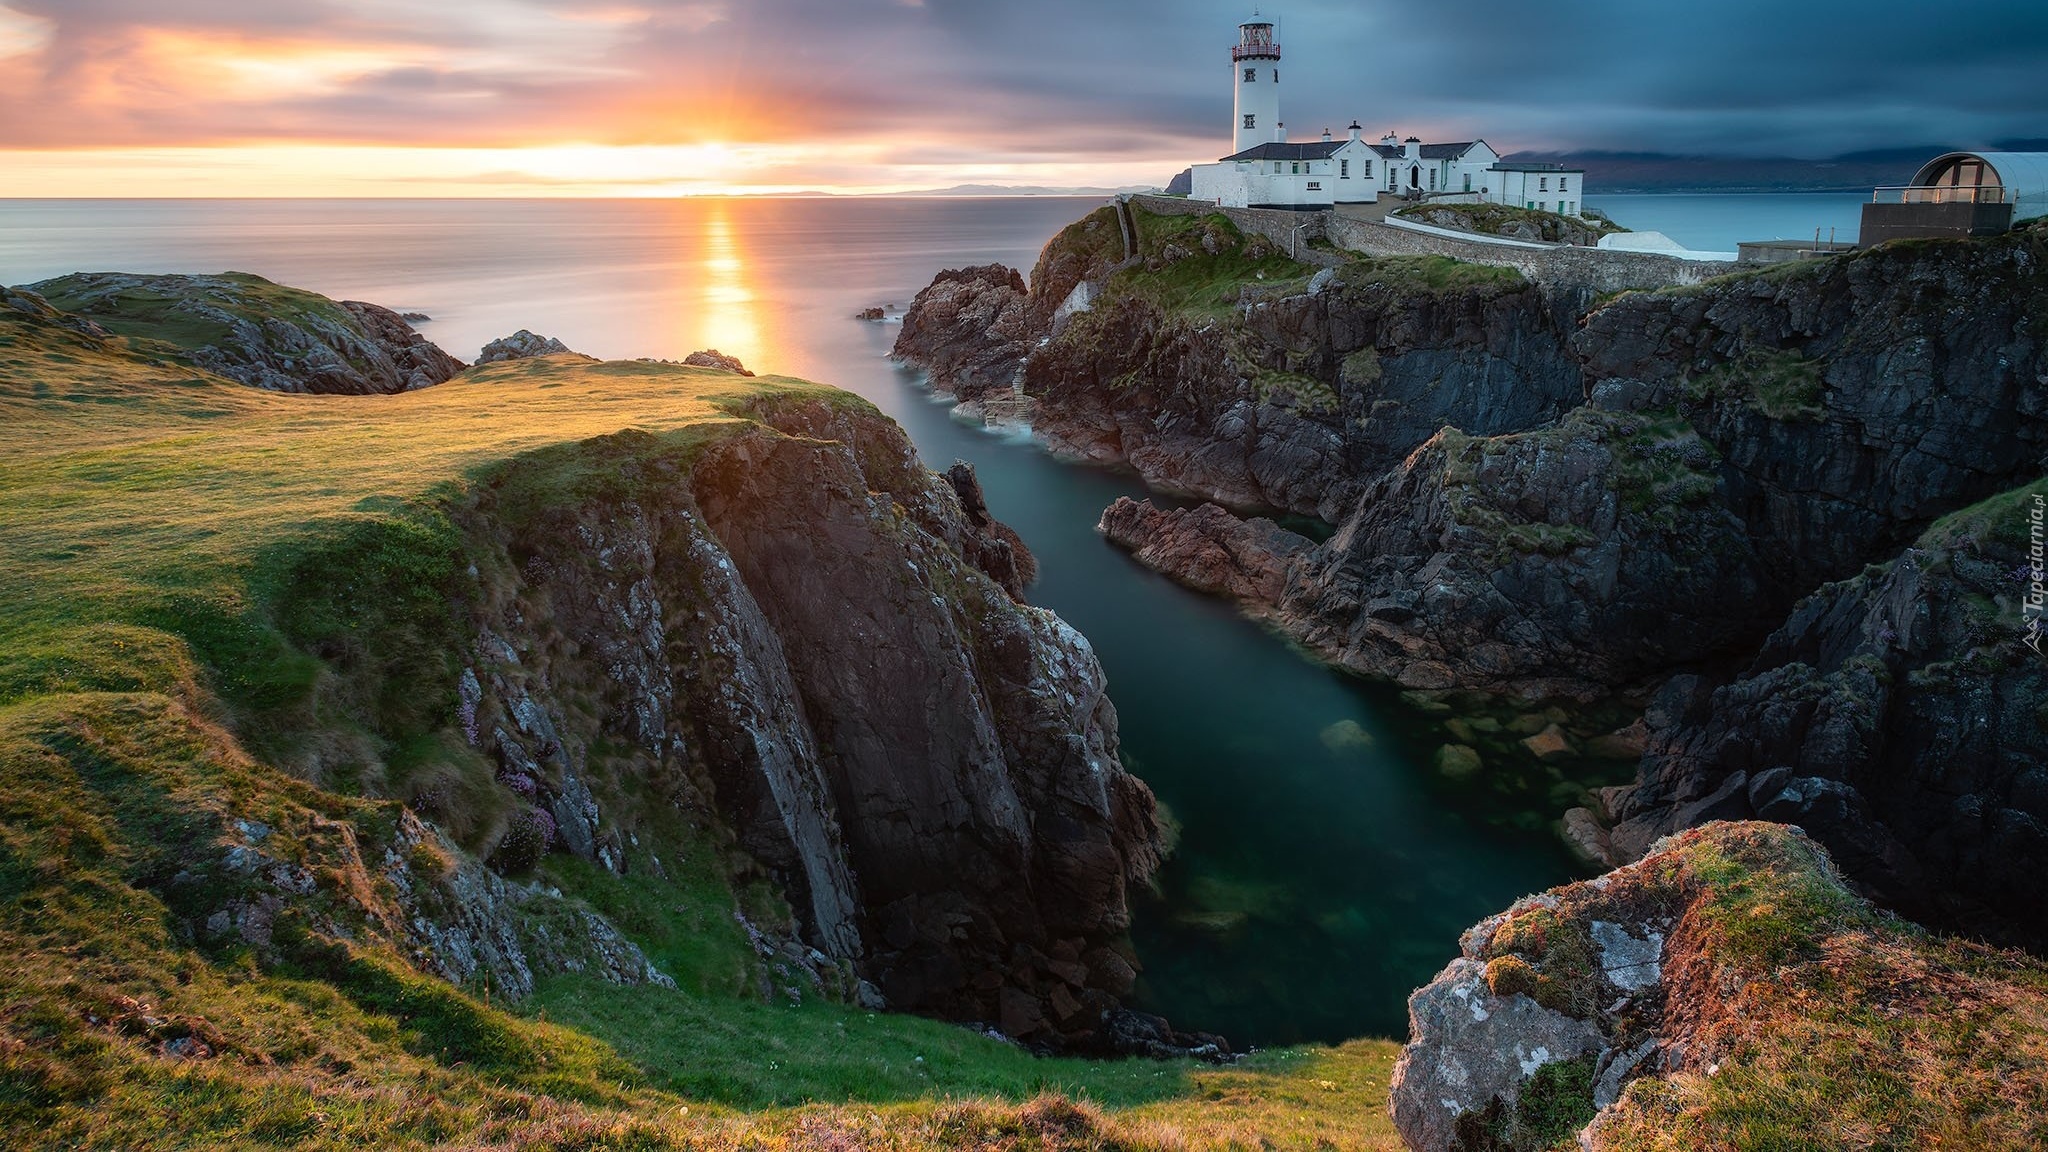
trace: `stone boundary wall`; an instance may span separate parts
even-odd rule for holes
[[[1333,244],[1368,256],[1439,255],[1484,265],[1512,267],[1536,283],[1601,293],[1635,289],[1648,290],[1696,283],[1740,270],[1735,262],[1691,260],[1662,254],[1571,246],[1535,248],[1507,247],[1480,240],[1423,233],[1378,223],[1335,216],[1325,225]]]
[[[1296,259],[1321,268],[1345,264],[1348,255],[1307,247],[1309,240],[1320,237],[1348,252],[1370,256],[1437,255],[1490,266],[1512,267],[1536,283],[1596,294],[1634,289],[1645,290],[1692,284],[1739,270],[1734,262],[1691,260],[1662,254],[1561,245],[1525,246],[1526,242],[1496,243],[1480,237],[1462,237],[1440,230],[1424,231],[1346,217],[1330,211],[1300,212],[1272,209],[1224,208],[1205,201],[1138,195],[1127,198],[1135,207],[1159,215],[1223,215],[1244,232],[1264,236],[1286,251],[1292,230],[1301,225]]]
[[[1263,236],[1285,253],[1293,243],[1297,261],[1319,267],[1335,267],[1347,262],[1349,256],[1309,247],[1311,239],[1332,239],[1327,232],[1332,214],[1328,212],[1219,207],[1209,201],[1136,195],[1128,200],[1143,211],[1162,216],[1203,216],[1219,214],[1229,219],[1241,232]],[[1292,230],[1304,225],[1297,235]]]

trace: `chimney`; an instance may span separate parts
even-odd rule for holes
[[[1419,138],[1412,136],[1403,141],[1404,153],[1405,158],[1411,160],[1420,160],[1422,143]]]
[[[1380,140],[1381,145],[1392,147],[1398,146],[1400,142],[1397,135],[1394,131],[1390,130]]]
[[[1327,143],[1331,142],[1333,138],[1330,130],[1325,128],[1322,133],[1322,142]]]
[[[1355,120],[1349,125],[1348,134],[1349,140],[1353,142],[1360,142],[1362,134],[1362,126]]]

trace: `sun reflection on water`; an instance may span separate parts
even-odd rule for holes
[[[763,340],[760,304],[729,205],[721,200],[703,204],[702,254],[697,270],[703,281],[700,295],[705,311],[695,326],[704,345],[737,357],[757,371],[763,371],[766,350]]]

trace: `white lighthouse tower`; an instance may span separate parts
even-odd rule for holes
[[[1255,18],[1239,26],[1240,40],[1231,50],[1235,94],[1234,137],[1233,153],[1245,151],[1262,143],[1280,140],[1279,67],[1281,49],[1274,37],[1274,24]]]

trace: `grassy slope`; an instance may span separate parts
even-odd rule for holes
[[[1870,908],[1804,841],[1776,825],[1723,823],[1683,835],[1653,881],[1704,892],[1680,925],[1666,971],[1691,963],[1710,965],[1725,1000],[1698,1006],[1696,1039],[1721,1055],[1709,1071],[1635,1081],[1618,1105],[1601,1147],[1619,1150],[1866,1148],[2030,1149],[2048,1146],[2048,965],[2025,955],[1938,937]]]
[[[375,397],[274,396],[142,355],[131,342],[177,335],[140,331],[106,344],[0,312],[0,921],[0,1132],[10,1146],[232,1147],[481,1144],[510,1147],[856,1146],[1167,1147],[1218,1145],[1394,1147],[1383,1104],[1394,1045],[1385,1041],[1266,1054],[1228,1071],[1176,1064],[1041,1061],[954,1027],[821,1005],[792,1008],[753,1003],[740,992],[744,953],[715,846],[673,855],[674,890],[551,861],[546,878],[618,919],[685,988],[624,990],[558,977],[517,1012],[425,977],[377,950],[301,947],[280,967],[231,946],[194,944],[179,926],[206,901],[186,864],[217,855],[229,821],[257,819],[280,831],[273,843],[316,863],[340,825],[373,856],[396,815],[391,802],[314,787],[244,750],[283,741],[292,720],[331,718],[305,705],[335,673],[296,645],[308,630],[410,641],[430,669],[461,542],[445,513],[478,478],[512,466],[538,474],[527,495],[575,485],[602,450],[544,450],[631,427],[686,443],[739,425],[735,402],[768,390],[834,394],[810,384],[645,364],[542,361],[492,366],[425,392]],[[349,705],[387,720],[403,702]],[[396,673],[373,665],[355,677],[371,683]]]

